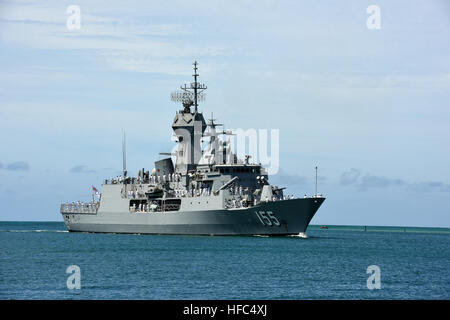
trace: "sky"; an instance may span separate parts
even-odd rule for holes
[[[193,60],[199,61],[200,80],[209,87],[200,108],[208,118],[211,113],[228,128],[279,130],[279,171],[269,179],[296,196],[313,195],[315,186],[315,166],[318,166],[318,189],[327,199],[312,220],[312,224],[450,227],[450,3],[446,1],[216,1],[53,1],[15,1],[0,1],[0,220],[35,221],[60,221],[59,204],[66,201],[89,200],[92,186],[100,188],[103,180],[120,174],[122,166],[122,130],[126,130],[128,171],[135,176],[142,166],[151,170],[159,154],[173,149],[171,123],[180,106],[170,101],[170,93],[191,80]],[[80,7],[80,28],[68,28],[67,23],[73,13],[66,11],[71,4]],[[369,27],[373,12],[367,9],[374,4],[379,9],[378,28]]]

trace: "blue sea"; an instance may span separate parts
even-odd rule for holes
[[[238,236],[234,237],[130,235],[106,234],[69,233],[62,222],[0,222],[0,299],[450,299],[450,229],[438,228],[371,227],[347,226],[309,226],[307,233],[309,238]],[[68,266],[79,266],[80,289],[69,289],[67,283],[73,273],[66,273]],[[374,265],[379,268],[379,289],[369,289],[367,268]]]

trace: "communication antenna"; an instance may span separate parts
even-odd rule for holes
[[[123,130],[122,140],[122,144],[123,166],[123,174],[125,178],[127,176],[126,163],[126,140],[125,131]]]
[[[180,87],[181,91],[172,92],[171,96],[171,100],[177,102],[182,102],[184,108],[184,112],[190,112],[190,107],[194,106],[195,110],[194,111],[196,114],[198,111],[198,101],[204,101],[205,97],[205,93],[203,91],[207,89],[207,86],[198,82],[197,79],[199,75],[197,72],[198,68],[197,67],[198,64],[196,60],[193,65],[194,65],[194,72],[193,76],[194,78],[194,82],[191,82],[189,86],[186,84]]]
[[[315,196],[317,196],[317,172],[318,168],[316,165],[315,170],[315,175],[316,173],[315,182]]]
[[[183,104],[184,108],[184,112],[190,112],[190,107],[194,105],[194,99],[195,101],[194,93],[191,92],[178,90],[171,93],[171,100],[175,102],[180,102]],[[197,101],[204,101],[205,99],[206,94],[204,93],[198,93],[197,96]]]
[[[225,126],[224,124],[222,125],[223,129],[220,133],[220,134],[225,135],[229,135],[229,136],[233,135],[237,135],[231,130],[227,130],[226,131]]]
[[[208,125],[211,129],[215,129],[218,126],[223,126],[223,124],[217,123],[214,122],[218,119],[214,119],[213,117],[213,113],[211,113],[211,118],[207,124],[207,127]]]

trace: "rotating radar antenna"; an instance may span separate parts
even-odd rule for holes
[[[182,89],[171,93],[171,100],[175,102],[181,102],[184,107],[184,112],[190,112],[190,107],[194,106],[196,114],[198,110],[198,101],[205,101],[205,94],[204,92],[207,88],[207,86],[197,81],[198,76],[197,70],[198,70],[197,66],[198,64],[196,60],[193,65],[194,65],[194,72],[193,76],[194,78],[194,82],[191,82],[189,86],[185,84],[179,88]]]

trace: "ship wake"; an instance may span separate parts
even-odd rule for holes
[[[300,233],[295,235],[289,235],[289,237],[301,238],[305,239],[309,238],[307,234],[303,232]]]

